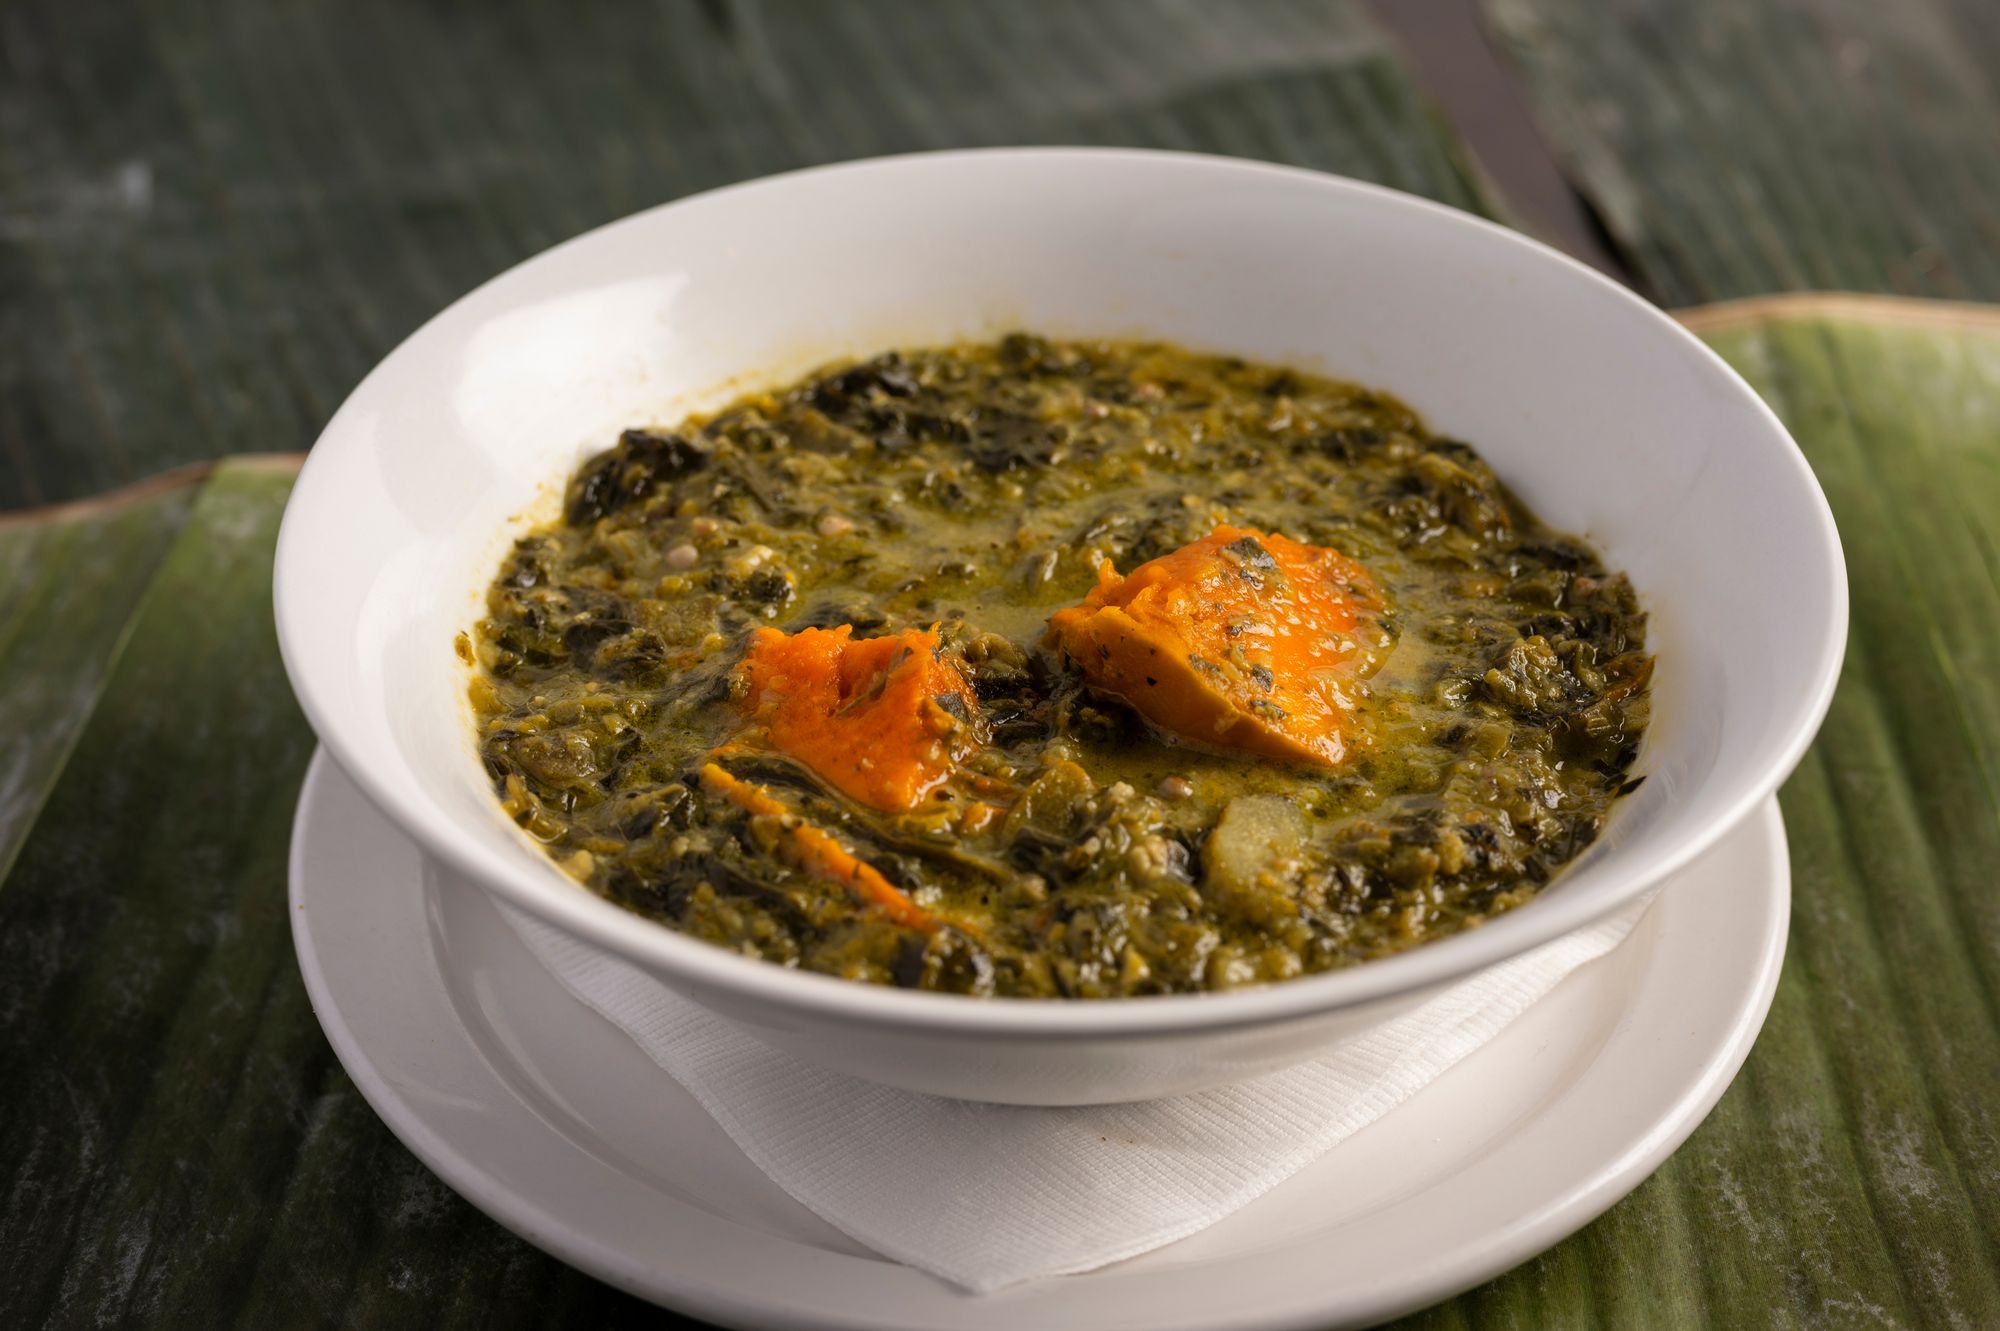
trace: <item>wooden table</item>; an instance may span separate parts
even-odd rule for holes
[[[278,668],[268,610],[270,541],[298,454],[358,377],[430,312],[506,265],[595,223],[704,187],[818,161],[927,147],[1008,142],[1132,143],[1266,157],[1386,182],[1536,231],[1666,304],[1685,314],[1785,415],[1830,493],[1849,553],[1856,619],[1847,672],[1823,737],[1782,796],[1795,850],[1793,949],[1769,1024],[1745,1071],[1705,1125],[1655,1177],[1584,1232],[1506,1276],[1412,1320],[1430,1326],[2000,1325],[2000,314],[2000,235],[2000,11],[1987,0],[1618,0],[1002,3],[682,3],[617,9],[290,0],[131,10],[23,0],[0,13],[0,509],[0,653],[0,1326],[561,1326],[672,1321],[522,1245],[455,1197],[388,1136],[330,1056],[290,957],[282,875],[291,809],[311,741]]]

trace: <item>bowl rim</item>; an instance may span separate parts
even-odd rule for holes
[[[1773,411],[1720,355],[1664,311],[1611,278],[1527,235],[1454,207],[1380,185],[1304,168],[1210,154],[1135,148],[1027,146],[942,150],[853,159],[760,177],[681,197],[603,224],[528,257],[463,294],[406,336],[357,384],[321,431],[294,484],[276,544],[272,595],[280,653],[295,694],[320,741],[376,807],[429,854],[517,908],[640,966],[664,980],[768,1011],[808,1008],[817,1020],[848,1019],[874,1028],[991,1039],[1065,1040],[1166,1038],[1186,1033],[1266,1026],[1428,990],[1516,956],[1611,914],[1695,860],[1774,791],[1799,763],[1829,709],[1846,646],[1849,600],[1843,553],[1829,504],[1799,446]],[[1694,834],[1582,896],[1540,898],[1479,927],[1355,966],[1240,990],[1106,1000],[986,998],[896,989],[786,967],[725,950],[616,905],[565,878],[551,861],[543,874],[501,855],[479,853],[483,842],[421,796],[416,808],[374,769],[318,687],[320,664],[303,658],[288,625],[287,588],[309,574],[313,555],[302,547],[296,515],[315,503],[320,460],[338,449],[351,415],[365,409],[370,386],[389,366],[494,287],[606,234],[643,225],[668,210],[703,208],[740,194],[782,191],[802,180],[838,175],[919,172],[941,166],[1030,166],[1038,161],[1078,161],[1281,180],[1346,195],[1369,206],[1416,211],[1536,256],[1595,288],[1694,356],[1778,442],[1816,520],[1807,540],[1820,558],[1829,608],[1812,676],[1781,738],[1773,740],[1727,806]]]

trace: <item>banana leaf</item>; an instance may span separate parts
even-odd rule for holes
[[[1744,1070],[1708,1120],[1653,1178],[1582,1233],[1489,1286],[1415,1320],[1416,1326],[2000,1326],[2000,1141],[1992,1119],[2000,1098],[2000,904],[1992,885],[2000,857],[2000,357],[2000,308],[1878,298],[1794,296],[1710,306],[1683,316],[1776,408],[1805,450],[1834,508],[1851,577],[1852,631],[1842,679],[1822,734],[1780,796],[1791,844],[1794,901],[1788,958],[1768,1022]]]
[[[107,670],[120,651],[136,605],[164,551],[186,518],[198,470],[168,475],[117,494],[26,517],[0,516],[0,689],[0,733],[8,736],[6,758],[0,762],[0,882],[4,877],[82,726],[94,707]]]

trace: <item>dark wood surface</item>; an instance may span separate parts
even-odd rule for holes
[[[1535,118],[1528,90],[1488,31],[1475,0],[1368,0],[1368,12],[1394,41],[1408,76],[1436,107],[1486,185],[1502,218],[1616,279],[1632,283],[1632,273],[1612,247],[1583,195],[1567,179],[1554,149]]]
[[[563,10],[537,4],[237,3],[124,10],[20,0],[0,17],[0,509],[77,498],[216,455],[302,449],[347,389],[405,332],[475,282],[576,230],[694,189],[814,161],[922,147],[1032,141],[1158,144],[1291,161],[1381,181],[1504,218],[1668,302],[1812,286],[1993,296],[1995,11],[1967,0],[1873,7],[1854,0],[1577,4],[1538,0],[1253,3],[697,4]],[[0,730],[0,977],[0,1326],[601,1326],[675,1321],[536,1252],[462,1203],[387,1135],[331,1057],[298,984],[282,902],[291,806],[311,738],[285,691],[268,620],[269,546],[292,460],[205,466],[107,498],[0,519]],[[1803,300],[1729,306],[1690,316],[1790,422],[1834,500],[1855,579],[1856,645],[1826,733],[1784,795],[1798,892],[1790,960],[1766,1034],[1717,1112],[1654,1178],[1584,1232],[1501,1279],[1414,1319],[1419,1326],[2000,1325],[1999,900],[2000,676],[2000,327],[1986,310]]]
[[[1989,0],[1604,0],[1484,0],[1494,33],[1522,72],[1544,129],[1624,261],[1654,298],[1676,306],[1783,290],[1828,289],[1986,300],[2000,298],[2000,6]]]
[[[1289,0],[1071,3],[1067,0],[675,3],[566,11],[534,0],[481,4],[243,0],[166,9],[22,0],[0,14],[0,496],[0,510],[78,497],[226,452],[303,450],[358,378],[417,324],[477,283],[563,237],[699,189],[818,162],[932,148],[1013,143],[1111,143],[1201,150],[1291,162],[1379,181],[1469,208],[1486,207],[1450,142],[1398,71],[1391,47],[1352,4]]]

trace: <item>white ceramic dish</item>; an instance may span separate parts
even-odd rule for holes
[[[315,1011],[355,1083],[396,1134],[455,1189],[521,1236],[594,1275],[655,1301],[731,1326],[962,1330],[1026,1327],[1187,1331],[1360,1325],[1431,1303],[1515,1265],[1587,1223],[1653,1171],[1706,1114],[1742,1062],[1763,1020],[1780,970],[1789,908],[1783,826],[1771,801],[1677,877],[1620,948],[1570,977],[1497,1037],[1404,1104],[1237,1214],[1165,1249],[1099,1270],[974,1297],[863,1249],[794,1202],[742,1155],[709,1115],[622,1032],[580,1004],[535,962],[481,891],[423,857],[322,753],[302,793],[290,867],[295,942]]]
[[[1769,795],[1802,754],[1828,703],[1845,635],[1845,582],[1831,516],[1799,452],[1753,392],[1695,338],[1625,290],[1521,236],[1416,198],[1323,175],[1224,159],[1126,151],[1009,150],[887,159],[799,173],[719,191],[636,216],[562,245],[479,288],[409,338],[368,377],[330,423],[301,474],[281,531],[276,569],[277,629],[294,686],[318,735],[378,806],[433,854],[512,903],[625,958],[780,1047],[886,1083],[948,1095],[1034,1104],[1136,1099],[1219,1084],[1300,1059],[1462,976],[1612,912],[1703,852]],[[468,623],[519,517],[626,422],[669,419],[836,354],[994,334],[1014,325],[1057,334],[1147,335],[1327,372],[1387,389],[1415,405],[1436,429],[1470,439],[1540,515],[1588,535],[1633,578],[1651,613],[1656,718],[1639,765],[1648,778],[1598,843],[1531,905],[1464,934],[1367,966],[1249,992],[1108,1003],[984,1002],[856,985],[754,962],[687,939],[590,895],[563,876],[500,815],[469,738],[452,635]]]

